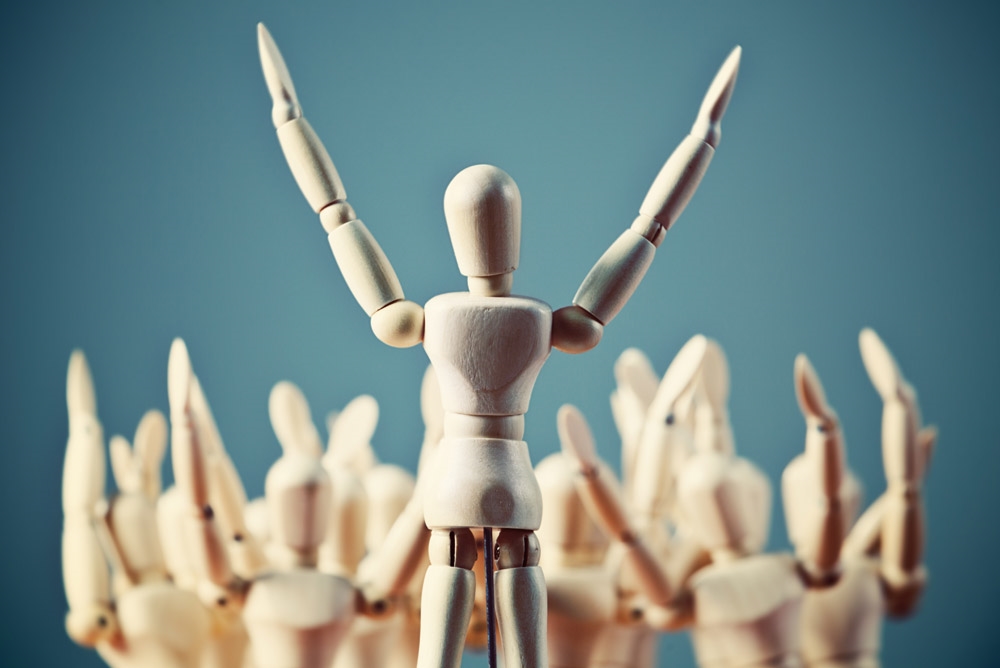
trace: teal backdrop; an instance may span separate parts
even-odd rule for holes
[[[166,359],[171,338],[184,336],[229,449],[252,496],[262,493],[265,470],[280,452],[267,420],[267,392],[281,378],[299,383],[319,416],[366,392],[382,404],[374,445],[382,459],[414,468],[422,431],[417,400],[425,354],[381,346],[338,274],[319,223],[300,195],[279,152],[256,50],[255,24],[265,21],[285,53],[307,115],[328,146],[359,214],[378,237],[413,300],[463,288],[446,233],[440,201],[450,177],[471,163],[496,163],[518,181],[524,203],[522,254],[514,291],[563,307],[601,251],[629,224],[660,165],[687,131],[713,74],[734,44],[743,45],[743,62],[715,161],[690,206],[665,241],[645,281],[596,349],[580,357],[554,352],[535,389],[526,429],[534,462],[556,449],[555,412],[566,401],[588,414],[605,458],[617,466],[619,445],[608,407],[614,359],[629,345],[644,349],[661,372],[684,341],[699,331],[722,342],[732,369],[731,415],[739,450],[778,481],[782,467],[802,448],[804,429],[791,386],[794,355],[808,352],[843,422],[850,459],[871,501],[884,487],[879,440],[881,406],[858,357],[857,332],[870,325],[884,337],[920,394],[925,418],[940,427],[940,442],[926,485],[929,585],[917,616],[884,629],[886,666],[990,665],[998,654],[1000,443],[998,439],[998,173],[1000,93],[997,13],[989,3],[609,2],[261,3],[36,3],[5,7],[0,33],[3,80],[0,131],[2,437],[0,499],[8,529],[0,563],[0,663],[9,666],[99,666],[97,655],[71,644],[62,627],[66,608],[60,574],[60,478],[66,437],[65,372],[71,349],[83,348],[93,369],[105,432],[130,435],[146,408],[166,409]],[[661,638],[660,666],[693,666],[689,639],[682,633]],[[769,548],[788,549],[785,526],[776,502]]]

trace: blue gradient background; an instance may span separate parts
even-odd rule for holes
[[[339,276],[318,222],[293,184],[270,125],[270,104],[259,69],[254,25],[263,19],[283,49],[307,113],[337,162],[353,204],[386,249],[411,299],[463,288],[442,221],[441,196],[452,175],[469,164],[488,161],[508,171],[520,185],[524,206],[522,256],[514,291],[564,306],[599,253],[628,225],[659,166],[688,129],[712,75],[734,44],[743,44],[744,59],[719,150],[701,189],[663,246],[645,282],[596,350],[580,358],[554,353],[536,387],[526,429],[535,461],[557,448],[553,415],[562,402],[576,402],[589,415],[606,459],[617,461],[618,445],[607,404],[613,361],[626,346],[642,347],[661,372],[682,343],[697,331],[718,339],[728,351],[733,377],[731,411],[739,449],[776,478],[802,445],[804,429],[792,392],[792,360],[800,350],[809,353],[844,424],[851,462],[872,498],[884,487],[878,437],[881,405],[862,368],[855,341],[861,326],[874,326],[892,348],[942,436],[926,488],[931,581],[917,617],[884,630],[887,666],[986,665],[997,657],[1000,443],[997,438],[998,214],[998,20],[993,11],[968,4],[744,2],[614,3],[372,3],[364,8],[305,1],[282,9],[263,3],[37,3],[8,7],[0,31],[4,79],[0,131],[3,425],[0,507],[6,508],[0,663],[11,666],[98,666],[97,657],[66,639],[59,559],[61,465],[66,436],[64,374],[71,349],[84,348],[94,371],[105,432],[131,434],[144,409],[166,406],[165,362],[172,337],[185,336],[229,448],[252,494],[260,494],[265,470],[280,451],[267,423],[266,398],[272,384],[287,377],[302,386],[318,416],[365,391],[379,399],[383,417],[374,442],[383,459],[414,468],[421,432],[417,396],[425,355],[379,345]],[[689,640],[681,634],[662,639],[661,666],[692,666]],[[771,548],[788,546],[782,517],[774,517]]]

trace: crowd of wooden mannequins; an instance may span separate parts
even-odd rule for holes
[[[728,415],[729,369],[720,344],[699,334],[685,343],[661,377],[641,350],[626,349],[615,364],[611,411],[621,439],[620,479],[601,458],[582,412],[567,404],[556,415],[562,451],[532,465],[523,425],[534,383],[552,348],[575,355],[593,349],[650,267],[656,250],[695,192],[717,148],[742,53],[734,48],[711,84],[691,129],[657,174],[637,216],[587,273],[570,305],[557,309],[511,291],[519,257],[521,198],[513,179],[497,167],[479,164],[460,171],[444,192],[444,213],[458,266],[469,291],[436,295],[422,306],[407,299],[386,254],[350,205],[333,161],[305,118],[285,62],[263,24],[257,38],[279,143],[296,182],[322,224],[338,267],[380,341],[399,348],[422,345],[430,361],[419,395],[425,430],[418,472],[379,462],[370,442],[378,420],[378,403],[362,395],[328,418],[325,448],[302,391],[286,380],[274,386],[267,408],[283,454],[267,472],[264,498],[248,501],[237,468],[225,447],[183,340],[174,340],[167,365],[169,419],[155,409],[142,418],[132,443],[116,435],[107,444],[117,493],[105,499],[105,448],[93,380],[82,351],[71,355],[67,381],[69,432],[63,479],[63,556],[68,634],[116,668],[403,668],[458,668],[465,649],[484,650],[491,666],[577,668],[657,666],[657,633],[688,630],[699,665],[712,668],[878,667],[882,618],[913,612],[925,583],[921,486],[937,433],[922,423],[915,393],[877,333],[867,328],[859,336],[861,358],[883,406],[882,444],[886,490],[860,515],[861,488],[850,470],[838,419],[807,356],[795,358],[793,383],[806,428],[804,449],[784,470],[780,486],[793,553],[767,553],[773,491],[766,474],[736,452]],[[175,485],[161,490],[161,466],[169,435]]]

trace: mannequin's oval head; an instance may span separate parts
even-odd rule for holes
[[[467,277],[476,278],[501,276],[512,273],[517,267],[519,259],[521,200],[517,186],[511,177],[499,168],[484,164],[469,167],[458,173],[449,184],[444,195],[444,210],[450,236],[460,272]]]

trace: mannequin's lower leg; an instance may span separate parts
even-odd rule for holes
[[[496,605],[504,651],[504,668],[538,668],[547,666],[547,645],[546,638],[547,616],[547,603],[545,583],[539,564],[539,542],[532,531],[504,529],[499,532],[496,543],[497,571],[494,576]]]
[[[476,541],[471,531],[465,528],[451,529],[434,529],[430,541],[429,552],[431,564],[426,572],[421,599],[421,621],[417,668],[459,668],[475,594],[475,577],[472,569],[477,557]]]

